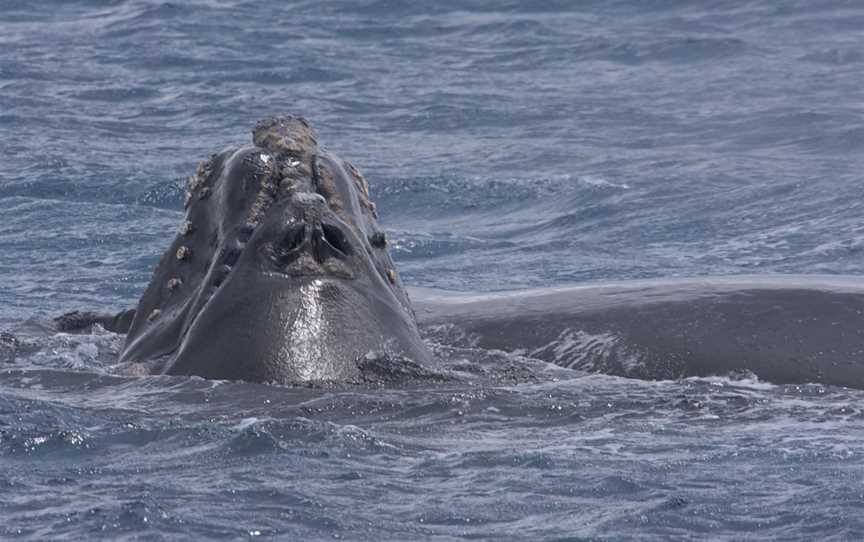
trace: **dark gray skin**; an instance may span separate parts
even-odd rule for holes
[[[864,389],[864,288],[860,277],[806,276],[770,276],[766,277],[709,277],[698,279],[661,279],[478,295],[448,295],[428,290],[411,290],[420,327],[453,326],[448,336],[464,334],[460,341],[481,348],[516,352],[563,366],[593,372],[651,380],[748,372],[775,384],[819,383]]]
[[[319,381],[361,382],[360,364],[370,352],[404,356],[422,365],[431,359],[417,331],[409,300],[387,251],[383,233],[378,229],[374,204],[369,200],[367,183],[354,167],[319,147],[308,122],[301,118],[286,117],[261,121],[253,132],[253,145],[223,151],[201,166],[188,184],[186,221],[159,263],[131,321],[120,361],[130,371],[279,383]],[[100,321],[122,332],[122,318]]]

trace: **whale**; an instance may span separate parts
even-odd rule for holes
[[[461,345],[519,354],[580,371],[649,380],[674,380],[691,377],[728,376],[751,376],[775,384],[822,384],[864,389],[864,282],[861,277],[823,275],[737,276],[634,280],[479,294],[444,292],[426,289],[410,289],[420,329],[450,328],[446,336]]]
[[[302,117],[282,116],[263,119],[253,128],[251,143],[224,149],[199,164],[187,183],[184,200],[185,216],[156,267],[136,308],[113,314],[74,311],[54,319],[58,331],[82,332],[96,325],[127,336],[116,366],[131,374],[163,374],[291,385],[315,382],[369,383],[367,368],[379,359],[401,360],[411,376],[436,369],[431,343],[505,352],[583,372],[652,380],[741,375],[777,384],[817,383],[864,389],[864,281],[859,277],[804,275],[709,277],[636,280],[487,293],[447,292],[404,286],[390,254],[368,183],[358,169],[320,145],[310,123]]]
[[[264,119],[253,128],[251,144],[227,148],[201,163],[188,181],[185,196],[186,216],[161,259],[133,314],[118,315],[110,323],[115,329],[128,324],[128,334],[118,362],[151,373],[279,383],[318,381],[362,382],[362,363],[371,353],[406,358],[421,366],[429,363],[429,354],[419,334],[407,295],[387,249],[387,238],[377,223],[377,213],[365,179],[354,166],[319,146],[308,120],[287,116]]]

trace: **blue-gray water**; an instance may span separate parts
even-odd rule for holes
[[[114,310],[133,306],[182,216],[181,185],[199,160],[222,147],[247,141],[255,120],[271,113],[296,113],[310,118],[327,146],[355,163],[369,179],[405,282],[434,288],[483,291],[607,279],[742,273],[864,273],[862,182],[864,178],[864,5],[850,0],[681,2],[631,0],[586,2],[445,0],[429,5],[389,1],[160,3],[139,1],[0,2],[0,326],[32,342],[16,364],[0,372],[0,538],[157,539],[246,538],[381,540],[505,540],[654,539],[852,540],[864,538],[864,392],[818,386],[779,386],[720,378],[653,383],[559,371],[532,384],[434,386],[419,390],[323,391],[163,377],[119,378],[106,370],[123,338],[106,333],[89,336],[54,335],[41,328],[49,316],[79,308]],[[455,352],[480,362],[485,353]]]

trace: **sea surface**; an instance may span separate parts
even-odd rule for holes
[[[441,354],[481,364],[502,356],[547,376],[513,384],[463,383],[412,388],[327,390],[206,381],[198,378],[115,376],[109,369],[124,338],[98,329],[90,336],[50,332],[50,317],[75,309],[114,311],[134,306],[182,217],[182,186],[198,161],[227,146],[247,143],[256,119],[287,112],[309,117],[326,146],[357,165],[369,181],[403,279],[410,285],[457,291],[491,291],[629,278],[772,273],[864,274],[864,4],[856,0],[770,0],[691,2],[668,0],[543,1],[441,0],[433,3],[380,0],[307,1],[0,1],[0,329],[18,335],[18,360],[0,370],[0,540],[198,540],[203,539],[368,540],[864,540],[864,392],[820,385],[783,386],[726,377],[647,382],[548,368],[499,352],[458,351],[431,344]]]

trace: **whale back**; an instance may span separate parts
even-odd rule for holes
[[[420,325],[428,331],[446,325],[467,345],[485,349],[498,349],[522,354],[566,367],[621,376],[653,380],[749,373],[776,385],[813,382],[864,389],[864,285],[859,277],[776,276],[649,280],[475,295],[457,295],[421,289],[410,291]]]

